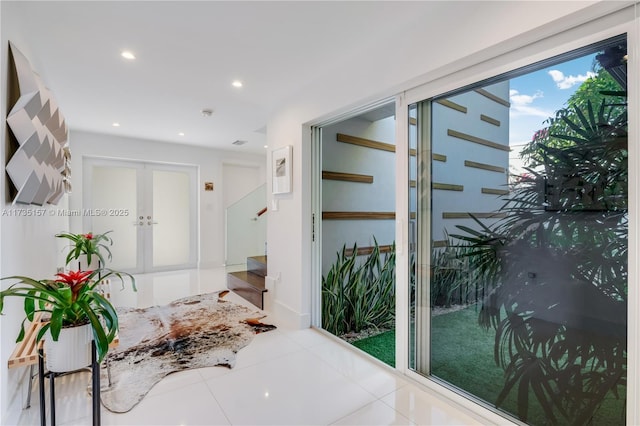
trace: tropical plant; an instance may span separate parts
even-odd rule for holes
[[[102,293],[100,282],[113,276],[119,278],[123,285],[127,276],[130,280],[134,291],[136,290],[134,277],[129,274],[112,270],[101,266],[95,270],[83,271],[72,271],[57,274],[55,279],[36,279],[25,276],[12,276],[1,279],[17,281],[0,293],[0,314],[3,310],[5,297],[18,297],[24,300],[25,317],[22,321],[17,341],[22,341],[25,336],[25,325],[27,321],[33,321],[36,313],[42,312],[48,320],[41,328],[36,337],[36,342],[40,341],[49,333],[53,341],[57,341],[62,328],[90,324],[96,346],[98,362],[102,361],[118,331],[118,317],[115,309]],[[82,254],[91,255],[104,259],[100,249],[104,248],[100,241],[112,241],[103,235],[97,239],[98,245],[93,241],[90,234],[59,234],[78,242],[71,250],[67,258],[67,264]]]
[[[36,338],[36,342],[42,340],[49,331],[53,341],[57,341],[62,329],[68,327],[90,324],[95,342],[99,363],[108,352],[109,345],[114,339],[118,330],[118,318],[114,307],[104,296],[99,288],[99,281],[114,275],[123,280],[122,273],[104,269],[91,271],[71,271],[67,273],[57,273],[57,279],[49,280],[38,280],[24,276],[13,276],[1,278],[18,281],[0,293],[0,313],[3,309],[5,297],[20,297],[24,299],[24,311],[26,315],[21,324],[17,342],[23,341],[25,334],[25,322],[34,320],[35,313],[40,312],[45,313],[49,319],[40,329]]]
[[[109,246],[110,246],[114,243],[108,234],[112,231],[108,231],[102,234],[98,234],[88,233],[84,234],[62,233],[56,235],[55,237],[69,239],[72,243],[71,248],[68,253],[66,259],[67,266],[72,260],[78,260],[82,255],[86,256],[87,263],[90,265],[93,257],[97,257],[103,265],[106,264],[102,251],[106,252],[109,260],[111,260],[112,256]]]
[[[350,332],[359,332],[366,328],[387,328],[393,326],[395,318],[395,243],[389,252],[383,256],[376,240],[372,251],[365,259],[358,259],[357,247],[354,243],[352,255],[347,255],[346,244],[337,255],[337,259],[323,279],[322,292],[322,308],[323,328],[333,334],[340,335]]]
[[[456,304],[472,304],[483,298],[488,286],[492,284],[487,278],[487,274],[483,270],[481,265],[476,265],[477,262],[482,262],[482,258],[472,253],[472,249],[468,246],[456,244],[455,240],[447,236],[447,246],[433,250],[431,254],[431,265],[430,292],[431,306],[446,307]],[[470,228],[467,228],[469,232],[477,232]]]
[[[580,122],[581,118],[577,115],[577,111],[587,111],[589,102],[593,106],[600,106],[603,102],[607,105],[616,105],[621,106],[625,104],[626,93],[621,86],[619,79],[614,78],[605,68],[596,65],[596,72],[594,76],[585,80],[575,92],[569,98],[566,103],[569,107],[560,109],[554,115],[543,122],[547,126],[534,133],[531,142],[524,146],[521,152],[522,159],[531,163],[544,163],[540,150],[545,147],[561,148],[571,146],[571,142],[565,139],[552,136],[553,135],[571,135],[573,131],[568,124],[566,119],[572,122]],[[614,114],[622,113],[622,108],[613,108],[606,112]]]
[[[626,357],[628,188],[627,141],[627,117],[625,104],[605,98],[596,106],[589,100],[581,107],[572,105],[558,115],[566,132],[550,133],[535,142],[537,155],[525,175],[519,178],[511,190],[502,210],[507,216],[490,227],[475,219],[479,229],[458,226],[462,234],[452,235],[470,250],[465,255],[475,257],[474,263],[493,280],[494,286],[483,301],[479,316],[480,325],[496,329],[494,353],[496,363],[505,370],[504,386],[495,402],[499,407],[513,390],[517,393],[518,417],[527,422],[530,397],[534,396],[550,423],[588,424],[606,397],[619,397],[625,390],[627,365]]]

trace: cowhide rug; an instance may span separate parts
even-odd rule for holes
[[[119,345],[110,351],[101,369],[101,399],[104,406],[112,412],[123,413],[132,409],[156,383],[169,374],[187,369],[222,365],[232,368],[235,364],[236,352],[250,342],[255,334],[273,329],[275,326],[260,323],[260,313],[221,298],[228,292],[224,291],[182,298],[164,306],[155,306],[143,309],[119,308]],[[111,374],[111,384],[109,387],[106,365],[108,361]]]

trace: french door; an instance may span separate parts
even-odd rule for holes
[[[191,268],[197,266],[197,200],[196,185],[197,168],[189,166],[99,159],[85,159],[84,168],[85,183],[83,192],[84,210],[84,229],[97,233],[109,231],[114,243],[111,248],[112,260],[108,266],[115,269],[138,273]]]

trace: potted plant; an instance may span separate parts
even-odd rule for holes
[[[25,276],[12,276],[1,279],[17,280],[5,290],[0,292],[0,314],[3,310],[5,297],[21,297],[24,301],[25,318],[22,322],[17,341],[24,340],[26,321],[33,321],[37,313],[42,313],[47,322],[43,325],[36,337],[37,343],[45,338],[45,350],[47,354],[47,366],[50,371],[60,372],[69,371],[87,366],[86,355],[90,358],[91,338],[95,341],[98,362],[102,361],[109,349],[109,344],[114,340],[118,330],[118,319],[116,311],[111,302],[102,294],[100,282],[112,276],[118,277],[124,286],[124,276],[129,276],[135,292],[135,280],[131,275],[102,267],[85,271],[75,270],[57,274],[55,279],[36,279]],[[83,255],[89,259],[94,256],[103,260],[100,241],[105,241],[105,238],[95,237],[91,234],[59,234],[76,241],[67,258],[67,264]],[[87,337],[81,349],[73,350],[66,355],[56,355],[54,347],[57,342],[64,346],[68,346],[67,335],[76,332]],[[64,361],[61,366],[55,364],[56,360]],[[87,244],[87,240],[97,242],[97,244]]]
[[[66,261],[67,266],[73,260],[81,260],[84,258],[86,262],[85,268],[80,269],[89,269],[95,265],[91,262],[97,259],[100,261],[102,266],[106,264],[104,257],[101,251],[105,251],[109,260],[111,260],[112,256],[109,246],[113,245],[113,241],[108,235],[111,231],[100,234],[89,233],[85,234],[61,233],[55,237],[69,239],[72,243],[71,248],[67,254]]]

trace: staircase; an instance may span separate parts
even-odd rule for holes
[[[259,308],[264,310],[264,293],[267,291],[265,287],[265,277],[267,274],[267,256],[255,256],[247,258],[247,271],[232,272],[227,274],[227,288],[233,291]]]

